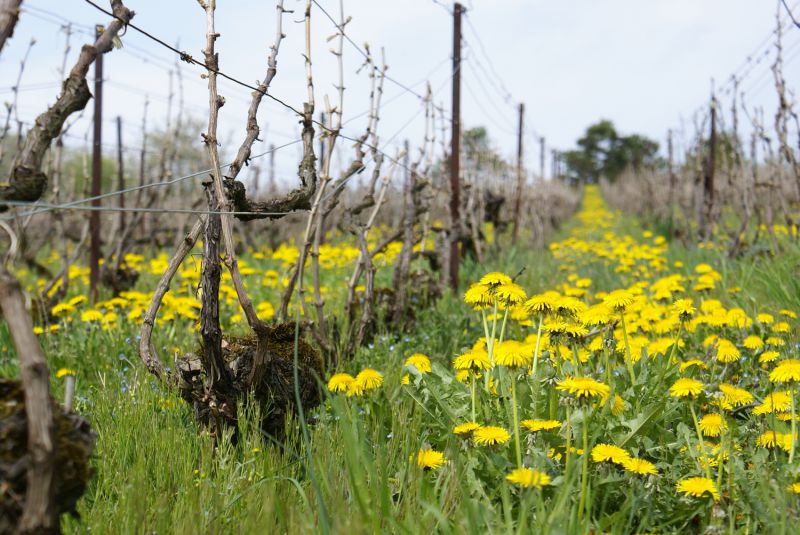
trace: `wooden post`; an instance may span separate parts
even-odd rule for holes
[[[73,405],[75,391],[76,377],[73,375],[69,375],[65,377],[65,389],[64,402],[63,407],[66,412],[71,412]]]
[[[95,197],[100,195],[101,191],[102,167],[102,98],[103,54],[98,54],[95,61],[94,102],[93,156],[92,169],[91,196]],[[95,209],[90,214],[90,293],[92,302],[97,299],[99,278],[99,261],[101,256],[100,247],[100,212]],[[103,25],[96,25],[96,38],[100,37],[104,30]],[[99,207],[101,202],[98,198],[92,201],[92,207]]]
[[[277,187],[275,173],[275,145],[270,143],[269,148],[269,164],[268,179],[269,189],[268,193],[273,194],[277,191]]]
[[[118,180],[118,188],[121,192],[125,188],[124,169],[123,147],[122,140],[122,120],[121,116],[117,116],[116,120],[117,132]],[[120,233],[124,232],[125,226],[125,214],[124,210],[125,206],[124,192],[118,195],[118,205],[121,210],[119,214],[119,231]]]
[[[404,154],[403,158],[404,178],[404,185],[409,183],[410,177],[410,143],[408,139],[404,139]]]
[[[543,182],[545,178],[546,146],[546,140],[544,136],[539,138],[540,148],[540,178]]]
[[[144,104],[141,129],[142,133],[142,144],[139,157],[139,187],[145,186],[146,176],[147,120],[147,115],[149,104],[149,98],[146,94]],[[148,223],[147,214],[143,212],[140,217],[137,230],[140,236],[146,236]],[[140,189],[136,196],[137,201],[141,201],[142,197],[142,189]]]
[[[700,230],[701,239],[708,240],[711,238],[713,223],[714,195],[715,162],[717,153],[716,146],[717,142],[716,135],[716,99],[712,91],[710,107],[710,132],[707,161],[704,175],[703,194],[704,202],[702,224]]]
[[[512,243],[514,246],[517,242],[521,213],[521,202],[523,186],[523,164],[522,166],[523,149],[524,103],[519,103],[519,110],[518,136],[517,159],[517,183],[514,210],[514,221],[512,233]]]
[[[675,191],[677,178],[674,169],[673,131],[669,129],[667,138],[668,158],[667,167],[668,165],[669,189],[668,207],[669,211],[669,224],[670,232],[672,232],[674,215]]]
[[[451,188],[450,209],[451,220],[449,281],[451,289],[458,290],[458,276],[460,256],[459,247],[461,228],[459,211],[460,207],[460,85],[461,75],[460,71],[461,61],[461,23],[464,6],[456,1],[454,5],[453,16],[454,29],[453,34],[453,55],[452,62],[453,70],[452,95],[452,131],[450,161],[450,184]]]
[[[411,179],[410,172],[410,143],[408,139],[404,139],[404,151],[403,164],[404,174],[403,191],[405,191]],[[398,211],[397,217],[395,220],[397,229],[403,224],[405,208],[401,206]]]

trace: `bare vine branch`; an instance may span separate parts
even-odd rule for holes
[[[5,45],[6,40],[12,37],[16,25],[19,19],[19,17],[22,0],[0,0],[0,53]]]
[[[139,354],[143,362],[149,371],[161,379],[165,378],[165,370],[161,361],[158,357],[151,342],[152,334],[159,308],[164,296],[169,289],[172,279],[186,256],[193,247],[202,232],[206,221],[200,217],[184,238],[170,259],[167,268],[161,277],[156,287],[148,309],[144,316],[140,334]]]
[[[112,49],[112,41],[120,31],[134,16],[134,12],[126,8],[120,0],[111,0],[111,6],[114,18],[93,45],[84,45],[76,62],[62,86],[62,92],[54,104],[45,112],[38,116],[33,127],[28,131],[24,144],[16,156],[8,182],[0,185],[0,200],[27,201],[31,202],[40,198],[47,186],[47,177],[41,169],[44,156],[52,141],[59,135],[66,120],[71,114],[84,108],[91,97],[86,78],[89,68],[99,54],[106,53]],[[8,208],[0,205],[0,212]]]
[[[20,363],[20,373],[24,390],[28,434],[27,439],[30,458],[30,467],[27,474],[27,487],[25,505],[19,527],[19,533],[51,533],[57,530],[58,522],[56,509],[53,503],[55,458],[54,424],[49,389],[49,372],[43,352],[34,332],[31,317],[25,306],[25,300],[19,281],[4,267],[0,267],[0,306],[12,337]]]

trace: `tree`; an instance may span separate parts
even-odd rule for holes
[[[462,134],[462,139],[464,159],[464,166],[477,172],[486,171],[492,171],[496,173],[502,173],[508,170],[509,165],[491,146],[489,134],[485,127],[479,126],[464,130]]]
[[[567,151],[563,155],[569,180],[573,182],[596,183],[602,176],[614,182],[628,167],[637,170],[658,165],[658,143],[641,135],[620,136],[610,120],[602,120],[586,128],[586,133],[577,141],[578,149]]]

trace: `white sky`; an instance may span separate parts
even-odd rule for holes
[[[464,27],[466,61],[462,73],[462,120],[465,127],[485,125],[501,154],[515,154],[516,102],[526,103],[526,160],[528,168],[538,170],[538,151],[533,135],[546,135],[549,147],[570,148],[588,125],[602,118],[611,119],[622,133],[642,133],[663,143],[667,129],[691,124],[692,113],[707,100],[712,75],[722,86],[733,72],[749,73],[742,84],[748,106],[766,106],[769,125],[774,111],[774,88],[768,68],[774,55],[764,41],[774,29],[777,0],[471,0]],[[444,6],[430,0],[345,0],[345,12],[353,18],[346,31],[359,46],[368,41],[375,53],[384,47],[390,75],[422,93],[427,76],[436,92],[436,102],[450,109],[452,22]],[[80,25],[80,32],[110,19],[81,0],[26,0],[18,29],[0,56],[0,100],[10,100],[21,59],[31,38],[37,38],[22,78],[18,107],[20,120],[31,122],[56,97],[65,38],[58,25],[68,19]],[[131,29],[123,37],[124,49],[105,55],[105,144],[115,143],[114,116],[123,116],[126,145],[137,145],[145,94],[150,95],[149,125],[165,124],[169,68],[174,66],[175,55]],[[221,70],[253,84],[266,73],[266,55],[275,35],[275,6],[271,0],[218,0],[217,23]],[[133,22],[202,60],[206,17],[195,0],[126,0],[126,5],[137,12]],[[305,96],[302,23],[304,1],[286,0],[286,7],[296,12],[284,16],[284,40],[271,93],[300,109]],[[387,81],[384,100],[403,94],[385,105],[379,130],[383,141],[396,134],[388,148],[408,137],[413,142],[422,139],[423,118],[417,98]],[[336,62],[325,40],[335,28],[315,6],[313,11],[314,69],[318,111],[326,94],[335,100]],[[237,147],[244,130],[248,90],[220,80],[220,91],[228,100],[222,111],[220,137],[229,156]],[[362,59],[354,47],[345,42],[345,120],[367,108],[367,76],[355,72]],[[295,116],[265,99],[259,116],[266,143],[282,144],[299,136]],[[208,100],[201,68],[183,63],[185,111],[203,119]],[[800,29],[787,24],[785,32],[785,70],[789,88],[796,88],[800,79]],[[278,167],[291,178],[300,148],[293,147],[278,153]],[[91,102],[84,117],[71,131],[77,144],[91,128]],[[364,127],[364,117],[347,124],[344,131],[355,138]],[[69,67],[88,34],[73,35]],[[338,20],[339,1],[317,0]],[[755,51],[770,53],[759,65],[745,60]],[[513,100],[504,102],[498,86],[505,85]],[[788,1],[800,15],[800,0]]]

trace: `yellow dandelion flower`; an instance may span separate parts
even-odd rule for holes
[[[777,360],[780,355],[778,351],[769,350],[771,351],[766,351],[759,356],[759,363],[763,364],[773,362]]]
[[[118,318],[117,314],[113,312],[108,312],[103,316],[102,323],[105,330],[110,330],[114,327],[116,322]]]
[[[405,366],[413,366],[421,374],[425,374],[431,372],[431,366],[430,359],[426,355],[419,353],[415,353],[408,357],[405,362]]]
[[[470,371],[485,370],[491,368],[491,362],[485,349],[472,349],[454,359],[453,365],[454,369],[462,371]]]
[[[728,363],[735,362],[740,358],[741,354],[738,348],[731,342],[725,339],[718,339],[717,344],[716,358],[719,362]]]
[[[518,285],[512,282],[512,283],[501,284],[494,288],[495,295],[501,300],[508,305],[518,305],[523,303],[527,300],[527,295],[524,289]]]
[[[560,334],[565,333],[568,326],[567,322],[554,320],[552,321],[545,321],[543,324],[543,330],[548,333],[553,334]]]
[[[81,321],[85,323],[94,322],[101,322],[104,316],[100,311],[92,309],[85,311],[81,314]]]
[[[598,325],[603,325],[609,323],[614,318],[613,310],[604,304],[596,304],[579,313],[577,316],[578,321],[585,325],[593,326]]]
[[[792,383],[800,381],[800,360],[796,359],[787,359],[780,362],[772,371],[769,376],[770,381],[774,383]]]
[[[703,477],[691,477],[679,481],[676,485],[676,491],[684,493],[685,496],[700,497],[707,493],[711,495],[716,502],[720,499],[720,495],[713,481],[710,479]]]
[[[788,317],[793,319],[797,319],[798,316],[794,311],[786,309],[782,309],[778,312],[783,316]]]
[[[589,307],[582,301],[573,297],[566,296],[558,299],[555,303],[555,310],[559,313],[569,315],[575,315],[587,309]]]
[[[773,431],[767,431],[759,436],[756,442],[757,446],[769,449],[776,447],[781,445],[784,439],[784,434]]]
[[[787,391],[783,391],[781,392],[774,392],[765,396],[764,401],[753,409],[753,413],[757,415],[780,412],[785,412],[789,410],[791,405],[791,394]]]
[[[658,471],[654,464],[644,459],[630,458],[622,464],[626,471],[640,475],[658,475]]]
[[[795,482],[797,483],[794,483],[788,487],[788,490],[794,493],[795,494],[800,494],[800,482]]]
[[[432,449],[420,449],[417,456],[417,466],[422,469],[427,470],[435,470],[446,464],[446,461],[443,453]]]
[[[349,374],[345,373],[336,373],[329,379],[327,387],[329,391],[336,393],[337,392],[347,392],[352,382],[355,381],[355,378]]]
[[[561,427],[562,422],[555,420],[547,420],[527,419],[520,422],[520,426],[531,432],[546,431],[557,429]]]
[[[524,308],[531,314],[543,314],[552,312],[555,310],[557,301],[561,298],[560,294],[551,291],[533,296],[524,303]]]
[[[591,453],[592,461],[596,463],[609,462],[622,465],[626,462],[631,459],[630,454],[622,448],[611,444],[601,443],[592,448]]]
[[[500,427],[494,426],[483,426],[473,431],[473,439],[476,444],[481,445],[491,445],[504,444],[510,440],[510,435],[508,431]]]
[[[465,437],[471,435],[473,432],[481,427],[480,424],[473,422],[465,422],[454,427],[453,433],[459,436]]]
[[[619,416],[623,411],[625,407],[625,403],[623,399],[619,394],[615,394],[613,404],[611,408],[612,415]]]
[[[529,365],[533,356],[534,348],[527,344],[512,340],[506,340],[497,346],[495,353],[495,360],[498,365],[505,366],[511,368],[517,368],[524,367]]]
[[[589,377],[570,377],[558,382],[556,386],[557,390],[565,391],[572,395],[575,395],[578,399],[583,398],[599,397],[604,401],[610,393],[610,387],[603,383],[595,380]]]
[[[468,304],[476,308],[481,308],[488,307],[493,302],[493,298],[490,286],[479,283],[473,283],[465,293],[464,297],[464,301]]]
[[[764,346],[764,342],[760,336],[754,335],[750,335],[744,339],[742,345],[747,349],[756,350],[760,349]]]
[[[759,313],[756,318],[758,322],[763,324],[768,325],[772,324],[774,322],[774,318],[775,317],[770,314],[766,313]]]
[[[69,305],[74,307],[79,305],[88,301],[88,300],[87,296],[83,295],[79,295],[79,296],[74,297],[68,301],[68,305]]]
[[[702,417],[698,425],[704,436],[711,437],[716,437],[720,436],[722,430],[726,427],[721,415],[717,414],[707,414]]]
[[[735,308],[728,311],[725,320],[728,325],[733,327],[744,328],[749,327],[752,323],[752,319],[749,318],[743,309],[739,308]]]
[[[60,379],[67,376],[74,376],[76,375],[76,371],[72,369],[68,368],[60,368],[56,373],[56,378]]]
[[[579,338],[588,335],[589,331],[586,327],[578,323],[567,323],[564,332],[568,335],[574,338]]]
[[[689,318],[696,313],[696,309],[693,305],[692,299],[685,298],[681,299],[677,299],[672,306],[672,311],[677,314],[678,314],[681,319],[685,320]]]
[[[479,283],[484,285],[491,286],[497,286],[497,285],[513,283],[513,281],[510,276],[500,272],[491,272],[484,275],[479,281]]]
[[[689,368],[693,366],[704,369],[709,369],[706,363],[698,359],[692,359],[681,363],[679,367],[680,371],[682,372]]]
[[[526,488],[540,488],[550,484],[551,478],[545,473],[527,468],[517,468],[506,476],[506,480],[515,485]]]
[[[707,299],[702,302],[700,306],[701,310],[705,313],[709,313],[715,310],[719,310],[723,308],[722,302],[717,299]]]
[[[773,336],[772,336],[765,339],[765,344],[769,346],[777,347],[781,347],[785,345],[785,340],[779,337]]]
[[[461,370],[456,372],[455,376],[458,381],[462,383],[466,383],[469,382],[471,376],[471,372],[468,370]],[[480,376],[479,374],[476,374],[476,378]]]
[[[674,397],[695,397],[701,393],[704,387],[703,383],[697,380],[689,378],[679,378],[670,388],[670,395]]]
[[[401,385],[409,385],[410,383],[410,374],[407,373],[403,375],[400,382]]]
[[[59,303],[52,307],[51,314],[56,317],[74,312],[75,311],[75,307],[67,303]]]
[[[354,383],[355,383],[362,387],[363,391],[368,391],[376,389],[382,385],[383,381],[383,377],[381,373],[371,368],[365,368],[356,375]]]
[[[704,263],[700,263],[702,264],[698,264],[695,268],[695,272],[699,274],[704,274],[714,272],[713,267],[708,264]]]
[[[127,313],[126,318],[130,321],[138,322],[142,319],[145,312],[144,308],[140,306],[135,306]]]
[[[603,303],[608,306],[618,311],[623,310],[635,301],[635,295],[627,290],[619,289],[611,292],[604,298]]]
[[[777,322],[779,323],[775,323],[772,327],[772,331],[775,333],[788,333],[792,330],[788,322]]]
[[[714,279],[710,277],[705,276],[701,276],[697,278],[697,283],[691,288],[695,291],[700,292],[706,290],[711,290],[715,288]]]
[[[605,341],[603,335],[598,335],[593,338],[587,347],[589,351],[597,353],[602,351],[604,347]]]
[[[359,397],[364,396],[365,390],[364,384],[354,379],[353,381],[348,384],[346,394],[349,398],[350,397],[354,396]]]
[[[786,452],[789,453],[791,449],[792,445],[792,433],[785,433],[782,437],[781,441],[777,445]],[[795,435],[795,443],[800,438],[796,433]]]
[[[723,395],[722,398],[723,403],[732,407],[740,407],[752,402],[753,398],[752,394],[746,390],[726,383],[722,383],[718,386]]]

